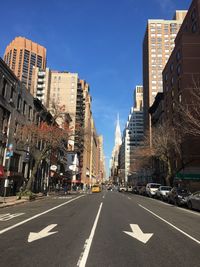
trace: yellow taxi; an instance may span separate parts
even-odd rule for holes
[[[92,193],[96,193],[101,192],[101,190],[100,185],[93,185],[92,188]]]

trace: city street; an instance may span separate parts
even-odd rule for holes
[[[49,266],[70,267],[81,266],[93,267],[97,266],[101,267],[144,266],[166,266],[195,267],[200,265],[200,233],[199,229],[200,221],[200,213],[176,207],[157,200],[131,194],[112,191],[104,191],[100,193],[81,195],[54,196],[44,199],[7,208],[0,209],[0,267],[18,266],[22,267],[31,266]]]

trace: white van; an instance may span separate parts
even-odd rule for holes
[[[161,185],[162,184],[154,183],[148,183],[146,186],[146,192],[147,196],[151,197],[155,196],[156,192]]]

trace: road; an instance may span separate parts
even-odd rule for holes
[[[0,267],[28,267],[52,266],[59,267],[105,267],[127,267],[131,266],[142,267],[168,266],[185,267],[195,267],[200,266],[200,213],[180,208],[152,199],[132,194],[109,191],[102,193],[62,197],[51,197],[41,200],[3,209],[0,210]]]

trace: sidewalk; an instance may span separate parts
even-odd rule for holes
[[[34,200],[22,199],[17,199],[17,196],[10,196],[5,198],[5,203],[4,201],[4,197],[0,197],[0,208],[2,208],[16,205],[21,204],[27,202],[33,201],[41,199],[43,199],[47,196],[42,195],[44,194],[38,193],[40,194],[36,194],[36,198]]]
[[[2,208],[12,206],[19,204],[26,203],[24,202],[29,202],[29,200],[23,199],[17,200],[17,197],[15,196],[10,196],[5,198],[5,203],[4,201],[4,197],[0,197],[0,208]]]
[[[3,208],[20,204],[27,202],[33,201],[46,198],[57,195],[58,196],[67,196],[61,191],[62,192],[57,192],[53,191],[48,193],[48,196],[46,196],[40,193],[38,194],[37,195],[35,200],[21,199],[17,199],[17,196],[10,196],[5,198],[5,203],[4,201],[4,197],[1,197],[0,195],[0,209]],[[67,195],[75,195],[80,194],[85,192],[79,191],[69,191]]]

